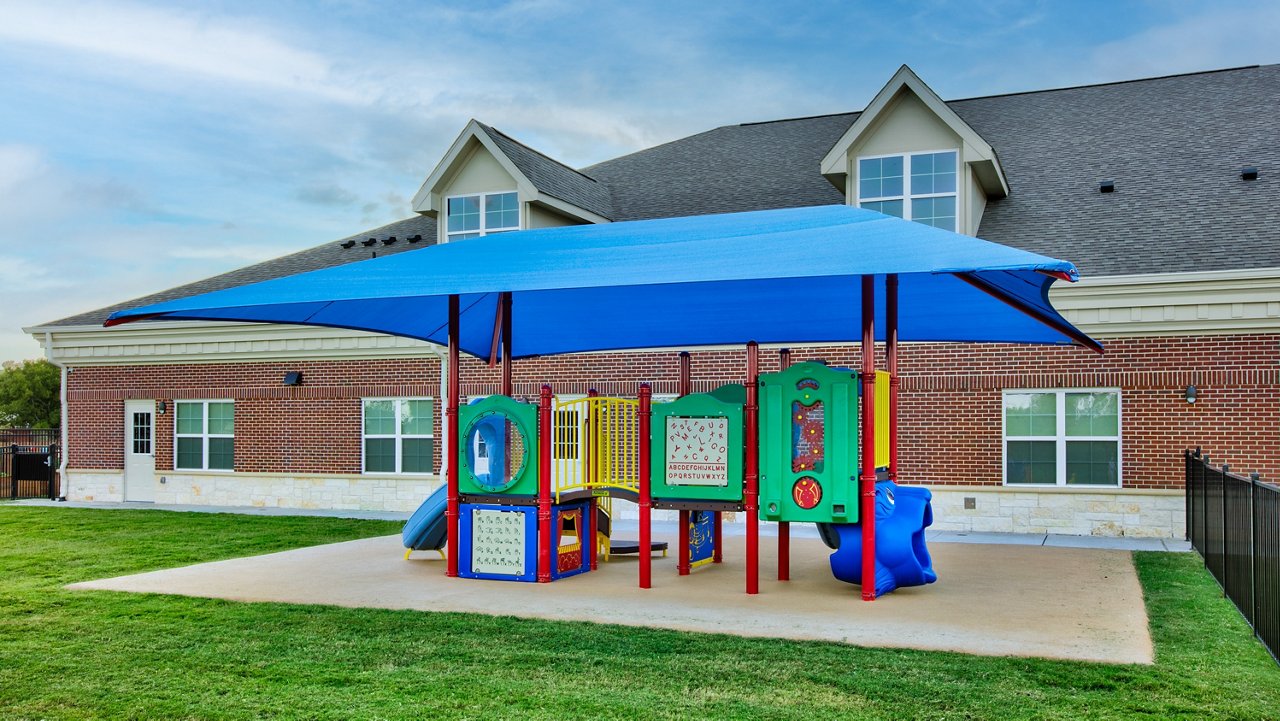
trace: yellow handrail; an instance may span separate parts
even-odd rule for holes
[[[552,451],[553,484],[558,502],[561,494],[576,490],[614,488],[632,491],[638,490],[638,425],[636,417],[638,400],[606,397],[586,397],[567,401],[556,400],[553,406],[552,425]]]

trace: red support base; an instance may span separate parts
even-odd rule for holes
[[[447,461],[446,519],[447,531],[446,550],[446,575],[453,578],[458,575],[458,560],[460,527],[459,456],[459,423],[458,410],[460,399],[460,358],[459,354],[460,324],[460,299],[458,295],[450,295],[448,301],[448,333],[446,417],[448,446],[445,450]]]
[[[539,414],[539,464],[538,529],[539,533],[537,573],[538,583],[549,583],[551,579],[553,532],[551,489],[551,416],[552,391],[549,386],[543,385],[541,391]]]
[[[746,594],[753,595],[759,593],[759,519],[758,515],[759,489],[758,453],[759,449],[758,384],[758,345],[753,341],[747,344],[746,402],[744,413],[746,455],[744,466],[744,509],[746,525]]]
[[[590,557],[589,562],[590,566],[590,570],[594,571],[598,569],[599,546],[599,530],[598,525],[599,519],[598,500],[592,497],[587,510],[590,516],[587,526],[590,532]]]
[[[722,551],[722,537],[723,525],[722,512],[716,511],[714,514],[714,526],[713,555],[712,562],[717,564],[722,563],[723,556]]]
[[[789,551],[790,543],[789,522],[778,522],[778,581],[789,581]]]
[[[639,587],[643,589],[651,588],[651,507],[650,484],[650,435],[651,413],[651,390],[648,384],[642,384],[639,389],[638,428],[638,461],[639,545],[640,549],[639,566]]]
[[[864,601],[875,600],[875,573],[876,551],[875,536],[876,488],[875,451],[875,385],[874,308],[874,276],[862,276],[862,333],[861,351],[862,359],[860,376],[862,397],[861,404],[862,445],[860,454],[861,478],[861,508],[859,521],[861,525],[863,550],[861,596]]]
[[[679,534],[678,567],[678,575],[683,576],[689,575],[690,569],[689,530],[690,514],[689,510],[679,510]]]

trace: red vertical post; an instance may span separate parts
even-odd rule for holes
[[[508,397],[513,396],[512,335],[512,298],[510,292],[503,292],[500,297],[502,323],[501,330],[502,334],[501,383],[501,394]]]
[[[447,576],[455,578],[458,574],[459,522],[459,455],[458,450],[460,446],[458,409],[460,400],[460,370],[459,349],[460,327],[460,300],[457,294],[448,297],[448,330],[446,418],[448,445],[444,450],[447,460],[447,494],[446,513],[447,535]]]
[[[651,414],[651,387],[647,384],[642,384],[639,389],[638,426],[638,456],[639,532],[639,588],[646,589],[651,588],[651,508],[650,485],[650,436]]]
[[[888,473],[890,481],[897,482],[899,469],[898,446],[899,403],[898,338],[898,300],[899,280],[897,274],[888,274],[886,278],[886,351],[890,387],[888,412],[889,418],[889,468]]]
[[[789,581],[789,548],[790,544],[789,521],[780,521],[777,528],[778,536],[778,561],[777,576],[779,581]],[[779,358],[780,370],[785,370],[790,367],[791,355],[790,349],[784,348],[779,351]]]
[[[584,421],[585,437],[580,440],[584,443],[584,450],[586,458],[587,480],[589,485],[597,479],[595,464],[596,455],[595,440],[596,436],[593,426],[595,416],[590,404],[587,408]],[[592,515],[592,525],[590,569],[597,570],[599,553],[599,500],[593,496],[589,505],[589,510]],[[594,389],[589,389],[587,395],[590,398],[598,397],[598,392]]]
[[[543,384],[540,395],[538,440],[539,446],[538,523],[538,550],[537,579],[539,583],[549,583],[551,579],[551,572],[553,533],[551,489],[551,438],[552,434],[551,417],[552,393],[550,386]]]
[[[758,512],[759,480],[758,459],[759,443],[758,390],[759,386],[758,347],[757,342],[751,341],[746,346],[746,404],[744,408],[745,438],[744,489],[744,510],[746,525],[746,594],[757,594],[759,590],[758,566],[759,562],[759,523]]]
[[[689,574],[691,565],[689,543],[689,533],[690,511],[681,509],[678,514],[678,575],[684,576]],[[687,351],[682,351],[679,355],[678,394],[681,398],[691,393],[691,357]]]
[[[861,596],[864,601],[875,600],[875,569],[876,565],[875,522],[876,471],[875,460],[875,417],[874,276],[868,275],[862,277],[862,340],[861,345],[862,363],[860,376],[862,409],[861,485],[862,500],[860,518],[863,550]]]
[[[681,509],[678,514],[678,542],[679,548],[677,569],[680,576],[684,576],[689,575],[691,566],[690,558],[689,537],[690,511],[686,509]]]
[[[714,528],[713,551],[712,562],[717,564],[722,563],[723,558],[722,549],[723,525],[722,512],[716,511],[714,514]]]

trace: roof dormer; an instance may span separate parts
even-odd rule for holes
[[[581,223],[611,222],[612,202],[608,189],[594,179],[524,145],[495,129],[472,119],[425,181],[411,202],[414,211],[440,219],[441,242],[499,231]],[[461,227],[450,229],[450,217],[460,214],[466,216]],[[490,228],[491,220],[500,224]]]
[[[1008,196],[1008,186],[994,149],[908,67],[903,65],[822,159],[821,171],[828,180],[846,193],[847,202],[926,222],[936,213],[950,212],[954,218],[951,229],[974,234],[987,200]],[[944,203],[949,204],[950,211],[941,210]]]

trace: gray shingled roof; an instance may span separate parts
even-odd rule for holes
[[[855,113],[722,127],[585,168],[586,172],[612,187],[617,220],[623,220],[841,203],[844,195],[819,173],[821,159],[857,117]]]
[[[44,325],[51,326],[100,325],[113,311],[151,304],[339,265],[371,258],[375,253],[379,257],[436,244],[437,235],[435,219],[424,216],[415,216],[335,241],[153,294],[126,301],[107,307],[65,318]],[[343,248],[342,243],[354,241],[352,248]],[[420,236],[420,240],[409,242],[413,236]],[[389,244],[383,242],[393,237],[397,239]],[[371,239],[376,241],[370,245],[364,245]]]
[[[1010,186],[1010,196],[987,205],[978,234],[982,238],[1073,261],[1085,276],[1280,267],[1280,65],[1256,67],[1088,87],[951,102],[950,106],[996,149]],[[1239,173],[1245,165],[1259,168],[1259,179],[1243,182]],[[1116,192],[1102,195],[1098,188],[1100,180],[1114,180]]]
[[[608,219],[614,219],[613,204],[609,187],[583,172],[569,167],[511,138],[504,133],[482,123],[477,123],[490,137],[499,148],[539,191],[572,204]]]
[[[1011,195],[988,203],[978,234],[986,239],[1074,261],[1085,276],[1184,271],[1280,267],[1280,64],[1092,86],[959,100],[947,103],[993,146],[1004,168]],[[509,158],[543,192],[615,220],[623,220],[841,203],[844,195],[819,174],[820,160],[858,116],[849,113],[722,127],[575,171],[488,127],[481,126]],[[364,259],[372,248],[343,249],[335,242],[153,295],[47,324],[75,325],[101,322],[113,310]],[[435,221],[424,217],[404,220],[350,238],[423,235],[422,244],[376,245],[379,255],[425,245],[436,239]],[[1258,180],[1242,181],[1239,170],[1247,165],[1259,168]],[[1115,193],[1099,194],[1098,182],[1115,180]]]

